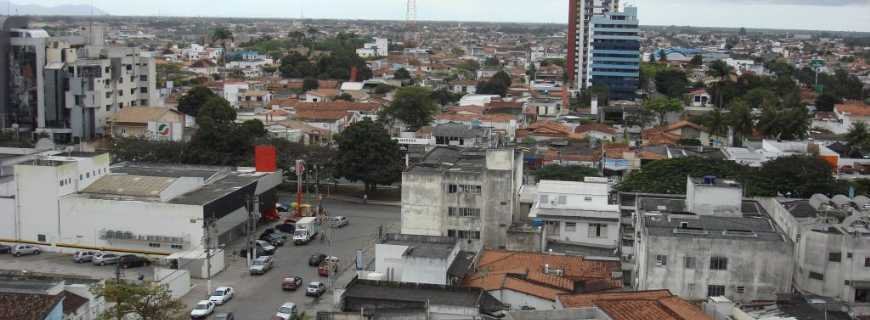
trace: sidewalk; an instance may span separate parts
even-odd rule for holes
[[[364,203],[363,199],[358,197],[343,195],[333,194],[327,197],[323,197],[326,199],[330,199],[342,201],[347,202],[362,204]],[[366,204],[370,205],[393,206],[401,206],[401,201],[387,201],[369,200]]]

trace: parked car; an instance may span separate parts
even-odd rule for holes
[[[318,266],[326,259],[327,255],[317,253],[319,254],[313,254],[309,259],[309,263],[308,261],[309,266]]]
[[[73,257],[73,261],[76,263],[80,263],[91,262],[94,256],[95,255],[99,253],[95,251],[78,251],[74,253]]]
[[[10,253],[16,257],[19,257],[23,255],[38,255],[42,252],[40,250],[37,246],[26,244],[18,244],[13,246]]]
[[[306,289],[306,296],[320,297],[325,291],[325,285],[321,282],[311,282]]]
[[[276,203],[276,210],[279,212],[288,212],[289,210],[289,206],[285,204],[278,202],[280,203]]]
[[[234,297],[234,291],[232,287],[219,287],[213,292],[209,298],[209,300],[217,305],[223,305]]]
[[[118,262],[121,268],[128,268],[141,267],[146,266],[151,264],[151,261],[144,257],[139,256],[131,254],[126,254],[128,255],[123,255],[119,257]]]
[[[340,228],[348,225],[349,224],[349,220],[347,217],[343,216],[334,216],[328,218],[328,223],[330,227],[336,228]]]
[[[276,319],[287,320],[291,320],[296,319],[298,312],[297,306],[291,302],[287,302],[279,307],[275,316]]]
[[[99,266],[118,263],[119,259],[120,259],[120,255],[115,254],[111,253],[99,253],[94,255],[92,259],[92,263]]]
[[[260,275],[264,274],[268,271],[273,267],[273,261],[272,256],[264,256],[256,258],[253,262],[249,270],[251,275]]]
[[[261,240],[257,240],[256,242],[256,246],[260,249],[262,249],[265,254],[270,255],[274,254],[276,247],[265,241]]]
[[[845,174],[853,174],[855,173],[855,169],[850,165],[845,165],[841,167],[840,168],[840,173]]]
[[[227,313],[221,313],[215,314],[214,320],[235,320],[234,316],[235,315],[231,312]]]
[[[265,234],[260,237],[260,240],[265,241],[276,247],[280,247],[284,245],[285,241],[284,237],[277,233],[273,232],[274,233]]]
[[[295,225],[291,223],[286,223],[278,225],[275,228],[279,231],[283,233],[292,235],[295,231]]]
[[[9,253],[11,253],[12,249],[12,246],[0,244],[0,254]]]
[[[205,319],[214,312],[215,306],[213,302],[206,300],[200,300],[197,304],[193,309],[190,314],[192,319]]]
[[[303,278],[298,276],[287,276],[283,278],[282,283],[282,290],[287,291],[294,291],[301,287],[303,283]]]
[[[337,263],[331,263],[327,261],[324,261],[318,268],[318,275],[323,277],[327,277],[331,274],[332,274],[336,273],[338,268]]]

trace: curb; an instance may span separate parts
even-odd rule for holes
[[[395,201],[384,201],[370,200],[364,204],[362,199],[357,197],[343,196],[332,195],[324,198],[327,199],[335,200],[354,203],[366,205],[396,206],[399,207],[401,206],[401,202]]]

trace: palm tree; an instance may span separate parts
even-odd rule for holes
[[[726,63],[722,60],[716,60],[711,63],[706,73],[708,76],[712,76],[718,78],[719,85],[718,96],[718,102],[717,107],[723,107],[721,84],[732,72],[732,68]]]
[[[719,138],[725,137],[727,135],[728,127],[728,120],[726,114],[723,113],[721,109],[716,108],[716,109],[704,115],[701,120],[701,124],[705,126],[709,131],[712,136]]]
[[[758,130],[766,137],[778,137],[780,134],[782,129],[781,122],[779,115],[779,110],[769,106],[763,107],[763,109],[758,119],[757,126]]]
[[[227,53],[227,43],[226,45],[227,40],[233,40],[234,38],[233,33],[228,29],[221,27],[219,27],[211,31],[211,39],[213,44],[220,42],[221,46],[223,49],[223,56],[221,57],[222,61]]]
[[[734,138],[733,145],[741,145],[744,138],[751,135],[755,126],[755,118],[752,113],[752,109],[742,100],[738,99],[729,104],[728,123],[734,131]]]

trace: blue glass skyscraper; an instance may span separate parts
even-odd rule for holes
[[[587,49],[587,69],[590,75],[587,79],[586,88],[597,85],[609,88],[609,99],[631,100],[636,98],[640,83],[639,78],[641,56],[640,51],[640,31],[636,7],[625,7],[623,12],[612,12],[593,16],[589,24],[589,35]]]

